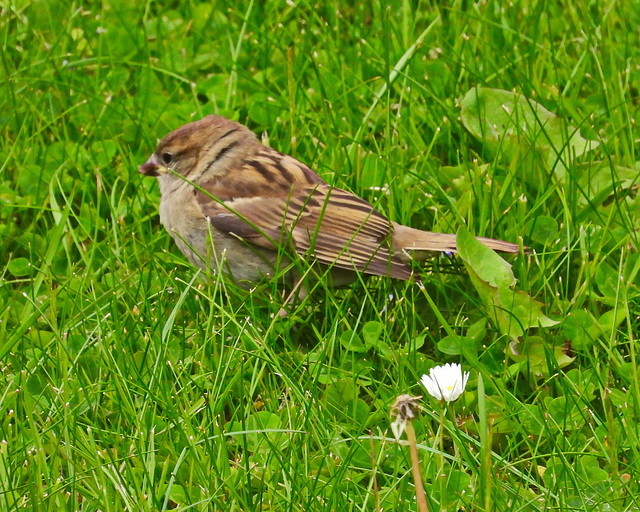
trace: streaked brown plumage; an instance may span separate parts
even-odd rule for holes
[[[223,269],[239,282],[254,283],[289,264],[294,254],[332,268],[334,284],[343,284],[355,278],[355,271],[407,280],[412,278],[410,262],[412,258],[422,259],[433,252],[456,252],[456,235],[421,231],[388,220],[364,200],[349,192],[330,186],[306,165],[289,156],[262,145],[248,127],[219,116],[212,115],[178,128],[163,139],[152,156],[140,168],[140,174],[158,177],[161,193],[160,220],[192,263],[203,268]],[[479,237],[481,242],[495,250],[518,253],[518,244]]]

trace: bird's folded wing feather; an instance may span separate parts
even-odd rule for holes
[[[341,268],[410,280],[411,271],[409,266],[391,255],[391,227],[389,221],[364,200],[346,191],[331,187],[324,182],[313,184],[296,184],[280,195],[231,198],[225,201],[216,200],[200,191],[196,194],[204,215],[216,229],[232,234],[254,245],[274,250],[292,245],[298,254],[308,253],[320,262]],[[211,196],[218,197],[213,190]]]

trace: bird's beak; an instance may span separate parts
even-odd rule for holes
[[[151,176],[155,177],[159,176],[162,169],[160,165],[156,162],[156,158],[154,153],[143,165],[140,166],[139,170],[140,174],[147,176]]]

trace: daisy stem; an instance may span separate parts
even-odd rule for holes
[[[446,477],[445,472],[444,445],[443,441],[444,437],[444,421],[447,407],[443,404],[440,410],[439,440],[440,465],[438,473],[438,479],[440,487],[440,510],[445,510],[444,505]]]

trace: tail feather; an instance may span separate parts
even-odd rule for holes
[[[393,252],[406,261],[413,259],[425,259],[433,255],[432,253],[446,252],[457,253],[456,234],[451,234],[435,233],[416,229],[401,225],[395,224],[393,227]],[[494,250],[507,253],[518,253],[520,249],[518,244],[490,238],[481,237],[477,237],[478,240],[488,247]]]

